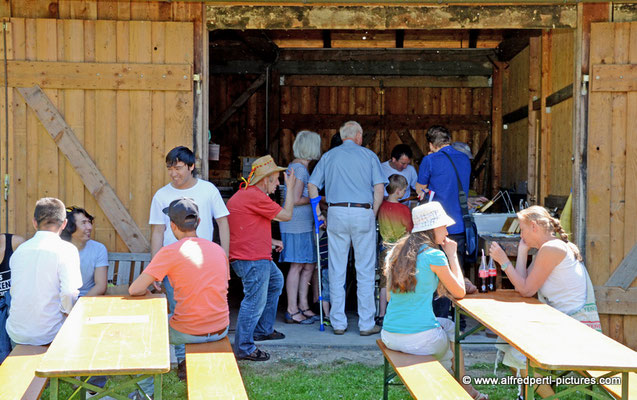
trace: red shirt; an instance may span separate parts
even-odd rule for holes
[[[410,233],[413,228],[413,224],[410,210],[407,206],[400,203],[394,203],[386,201],[383,201],[378,212],[379,231],[384,242],[394,243],[401,237],[407,233]]]
[[[150,275],[160,282],[166,275],[174,289],[174,298],[176,302],[174,313],[169,322],[172,327],[180,332],[193,335],[201,335],[219,331],[229,325],[229,310],[227,300],[229,273],[229,264],[224,251],[219,245],[202,238],[189,237],[167,246],[161,248],[143,272]]]
[[[272,243],[271,222],[283,208],[272,200],[266,193],[254,186],[250,186],[246,189],[241,189],[228,200],[227,207],[230,213],[228,217],[230,232],[230,247],[229,252],[230,260],[255,260],[272,259]]]

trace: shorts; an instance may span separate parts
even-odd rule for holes
[[[282,251],[279,260],[280,262],[299,263],[316,263],[317,259],[315,238],[313,232],[306,232],[304,233],[282,233],[283,250]]]
[[[390,349],[410,354],[421,355],[432,355],[442,364],[447,371],[451,372],[453,354],[450,344],[455,340],[455,326],[454,322],[446,318],[437,318],[440,327],[421,332],[410,334],[402,334],[389,332],[383,329],[381,332],[381,338],[384,344]]]

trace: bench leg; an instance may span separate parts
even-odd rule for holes
[[[533,384],[527,384],[526,387],[526,394],[525,399],[528,400],[534,400],[535,398],[535,389]],[[535,375],[534,367],[533,367],[528,359],[527,360],[527,375],[530,377],[534,377]]]
[[[50,381],[50,400],[57,400],[58,398],[58,393],[59,379],[57,378],[51,378]]]
[[[459,374],[460,370],[460,360],[459,356],[460,352],[460,318],[459,307],[455,306],[454,309],[455,337],[454,335],[454,376],[456,381],[460,382],[460,378]]]
[[[163,375],[161,374],[156,374],[154,377],[154,399],[157,400],[162,400],[162,379]]]

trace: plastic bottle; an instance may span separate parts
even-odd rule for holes
[[[478,288],[479,293],[485,293],[489,291],[488,287],[489,273],[486,262],[486,257],[483,249],[482,251],[481,262],[478,273],[479,277]]]
[[[493,259],[489,256],[488,271],[488,290],[491,291],[496,291],[496,284],[497,270],[494,263]]]

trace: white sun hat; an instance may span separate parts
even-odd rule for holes
[[[430,230],[442,226],[449,226],[455,224],[455,221],[447,215],[442,206],[439,202],[432,201],[415,207],[412,211],[412,218],[414,226],[412,230],[412,233]]]

